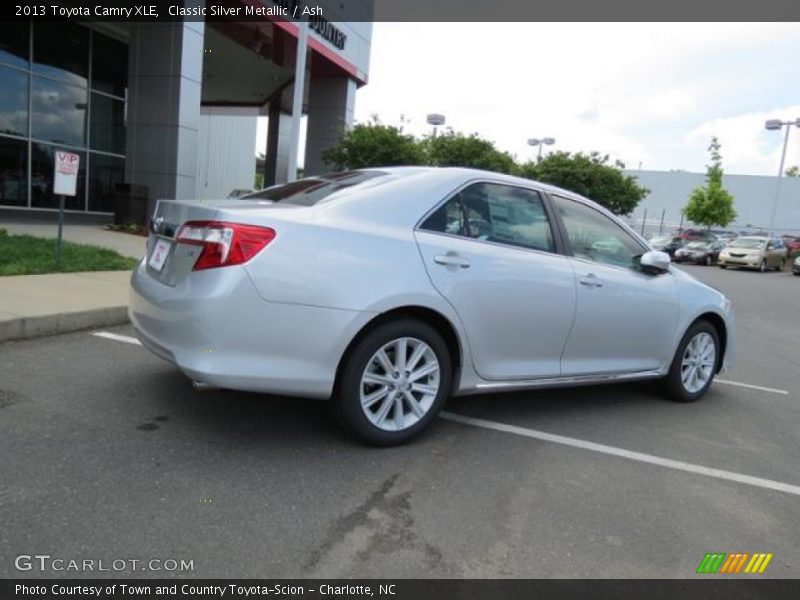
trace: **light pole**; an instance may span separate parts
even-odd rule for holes
[[[437,132],[436,126],[444,125],[446,120],[444,115],[432,113],[427,115],[427,123],[433,126],[433,136],[435,139]]]
[[[769,225],[770,232],[774,234],[774,229],[777,206],[779,199],[787,149],[790,130],[792,125],[800,128],[800,117],[793,121],[782,121],[779,119],[771,119],[766,121],[765,125],[765,129],[770,130],[779,130],[783,127],[786,127],[778,174],[778,178],[776,184],[775,195],[771,210]]]
[[[542,138],[530,138],[527,142],[529,146],[538,146],[537,162],[541,160],[542,154],[542,149],[544,145],[552,145],[556,142],[555,138],[549,137]]]

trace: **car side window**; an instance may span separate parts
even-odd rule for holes
[[[646,251],[635,239],[616,223],[600,212],[582,203],[557,196],[553,196],[556,207],[564,224],[573,255],[578,258],[622,267],[637,268],[637,258]]]
[[[421,226],[422,230],[441,232],[486,241],[550,252],[555,250],[551,227],[540,195],[534,191],[519,187],[488,183],[478,183],[469,186],[457,194],[427,218]]]

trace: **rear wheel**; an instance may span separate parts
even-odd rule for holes
[[[711,255],[707,255],[704,262],[706,266],[711,266],[712,264],[712,260]]]
[[[716,367],[719,355],[719,338],[716,329],[708,321],[698,321],[690,327],[682,339],[671,364],[668,375],[664,381],[665,390],[671,399],[680,402],[692,402],[704,395],[713,381],[716,371]]]
[[[401,444],[421,432],[439,412],[450,392],[452,376],[452,364],[447,346],[439,333],[426,323],[413,319],[401,319],[380,325],[361,339],[346,358],[333,402],[339,420],[346,429],[365,442],[382,446]]]
[[[779,264],[775,267],[776,271],[783,271],[785,267],[785,259],[782,258]]]

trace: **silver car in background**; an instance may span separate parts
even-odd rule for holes
[[[637,234],[601,206],[567,191],[524,179],[469,169],[400,167],[344,172],[276,186],[233,201],[160,201],[153,216],[147,254],[133,273],[129,315],[143,345],[180,368],[190,379],[215,387],[328,399],[343,426],[363,440],[380,446],[404,442],[427,426],[450,395],[659,378],[672,399],[694,401],[707,391],[716,373],[731,364],[734,350],[733,312],[726,296],[671,265],[667,254],[651,250]]]

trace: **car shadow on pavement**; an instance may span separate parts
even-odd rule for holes
[[[339,428],[326,401],[228,390],[197,391],[185,376],[177,371],[160,369],[157,373],[149,373],[143,384],[148,391],[147,410],[152,415],[146,423],[137,422],[137,428],[151,432],[163,428],[181,428],[186,435],[200,433],[214,437],[220,443],[236,440],[269,445],[358,446],[362,445]],[[475,417],[511,423],[523,422],[530,427],[546,426],[555,422],[601,418],[617,418],[633,412],[649,411],[656,415],[679,412],[689,419],[695,410],[685,410],[687,406],[671,402],[661,395],[653,381],[621,384],[485,394],[450,398],[445,410]],[[713,387],[699,404],[715,406],[725,393]],[[435,439],[446,426],[440,421],[418,439]],[[158,423],[159,417],[168,423]]]
[[[198,430],[205,434],[212,434],[238,440],[267,440],[273,444],[291,440],[293,444],[329,442],[339,442],[347,437],[336,425],[325,402],[311,399],[215,389],[201,391],[194,388],[189,379],[179,372],[167,369],[148,375],[145,385],[147,390],[152,392],[145,395],[148,410],[153,416],[149,422],[155,425],[157,416],[168,417],[170,428]],[[144,430],[153,431],[159,427],[148,427]]]

